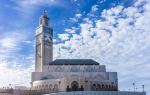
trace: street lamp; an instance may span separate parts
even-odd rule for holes
[[[112,82],[112,88],[114,91],[114,82]]]
[[[143,91],[144,93],[144,88],[145,88],[143,84],[142,86]]]
[[[133,83],[134,89],[134,93],[135,91],[135,83]]]
[[[87,91],[87,82],[89,81],[85,80],[85,87]]]
[[[11,84],[9,84],[10,89],[11,88]]]
[[[92,81],[90,81],[90,86],[92,92]]]
[[[136,88],[136,92],[138,89],[139,88]]]
[[[129,90],[130,92],[130,87]]]
[[[59,83],[59,90],[60,92],[60,87],[61,81],[57,82]]]

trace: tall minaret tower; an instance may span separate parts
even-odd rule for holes
[[[44,65],[48,65],[53,59],[53,31],[49,24],[49,18],[45,10],[44,13],[40,18],[39,23],[39,25],[36,30],[36,53],[35,58],[36,56],[35,61],[35,71],[37,72],[41,72],[43,71],[43,67]]]

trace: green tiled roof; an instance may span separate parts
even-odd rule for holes
[[[57,59],[51,62],[50,61],[50,65],[99,65],[99,63],[91,59]]]

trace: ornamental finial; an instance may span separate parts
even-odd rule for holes
[[[47,12],[48,11],[44,10],[43,15],[47,17]]]

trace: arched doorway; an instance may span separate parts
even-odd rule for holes
[[[77,81],[73,81],[71,84],[71,90],[74,91],[78,91],[79,87],[79,85]]]
[[[57,91],[58,91],[58,85],[56,83],[54,86],[54,90]]]

